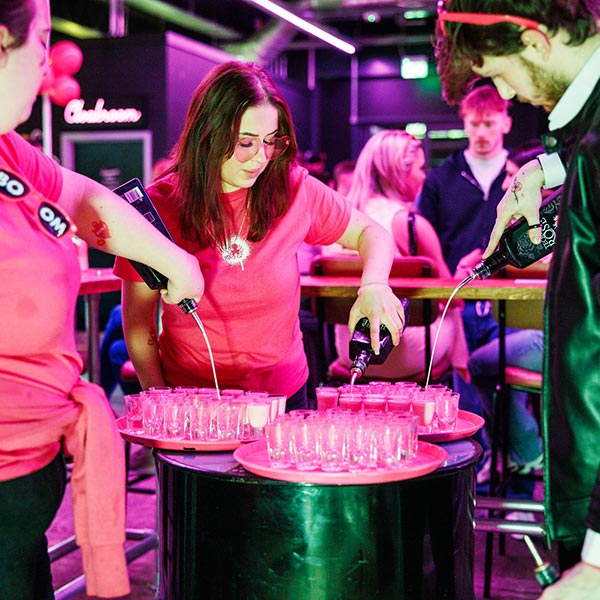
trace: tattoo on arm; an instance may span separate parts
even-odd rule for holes
[[[512,184],[511,188],[511,192],[512,192],[516,203],[518,204],[519,203],[518,192],[522,190],[522,185],[520,181],[515,177]]]
[[[98,245],[102,246],[106,244],[106,240],[111,237],[110,231],[108,225],[103,221],[92,221],[92,229],[95,236],[96,236]]]

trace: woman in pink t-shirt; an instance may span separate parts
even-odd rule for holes
[[[0,4],[0,236],[0,313],[3,322],[0,337],[0,598],[45,600],[54,597],[45,533],[59,507],[65,488],[65,470],[61,449],[74,458],[71,482],[76,540],[81,548],[88,595],[112,599],[130,592],[123,545],[125,540],[125,497],[123,447],[110,406],[100,387],[80,379],[83,363],[76,350],[73,322],[81,275],[73,232],[93,247],[147,263],[169,277],[168,289],[164,291],[164,301],[176,303],[186,297],[199,298],[204,287],[197,260],[159,234],[137,211],[97,183],[65,169],[24,141],[13,129],[29,117],[43,77],[48,69],[47,49],[50,27],[48,0],[3,0]]]
[[[400,303],[387,284],[394,249],[391,235],[371,219],[351,208],[344,197],[312,177],[295,164],[297,145],[289,107],[264,69],[252,63],[228,62],[215,67],[202,81],[193,95],[182,134],[172,153],[172,166],[148,191],[176,243],[197,257],[205,280],[205,292],[197,308],[213,351],[219,386],[264,391],[288,396],[287,410],[306,406],[307,367],[298,320],[300,285],[297,252],[303,242],[320,245],[336,242],[358,250],[363,260],[362,290],[348,317],[351,329],[363,315],[371,321],[374,347],[379,345],[379,323],[385,324],[398,344],[405,318]],[[156,295],[143,285],[132,269],[121,260],[115,270],[123,279],[123,321],[128,348],[143,388],[163,385],[214,386],[208,350],[193,320],[166,306],[162,316],[162,330],[157,344],[155,321]]]

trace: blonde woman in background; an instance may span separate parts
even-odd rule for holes
[[[347,196],[353,207],[365,213],[394,235],[397,256],[419,255],[431,258],[437,266],[440,277],[451,278],[451,274],[443,258],[438,236],[428,221],[413,210],[413,203],[421,188],[424,180],[425,157],[421,142],[404,130],[386,130],[377,133],[369,139],[358,157],[350,189]],[[405,331],[399,345],[395,347],[383,365],[369,366],[368,375],[387,379],[412,378],[423,373],[425,356],[425,334],[423,326],[409,326]],[[448,361],[462,376],[467,377],[468,353],[462,324],[460,302],[448,310],[436,346],[434,358],[434,367]],[[346,326],[335,325],[335,343],[340,362],[345,366],[351,366],[348,348],[350,333]],[[440,324],[439,316],[432,326],[432,339],[434,339]],[[326,250],[328,254],[345,251],[336,245]]]

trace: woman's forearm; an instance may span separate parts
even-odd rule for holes
[[[377,282],[387,283],[394,255],[394,244],[392,236],[384,228],[377,225],[368,225],[361,233],[358,240],[358,251],[363,263],[363,269],[361,279],[361,285]]]
[[[200,298],[203,292],[203,281],[197,260],[169,240],[126,202],[96,182],[67,170],[63,170],[64,177],[61,201],[74,219],[78,229],[78,235],[93,247],[103,251],[147,264],[169,278],[169,293],[183,297]]]
[[[122,288],[122,311],[124,336],[130,358],[134,365],[138,379],[143,389],[148,389],[148,387],[165,385],[160,358],[155,313],[158,299],[158,295],[147,288],[143,283],[124,281]]]

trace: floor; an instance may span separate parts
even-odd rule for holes
[[[506,535],[505,555],[499,556],[497,541],[493,564],[493,575],[490,600],[536,600],[541,592],[533,572],[535,563],[524,542],[513,539]],[[155,600],[157,588],[157,550],[152,550],[130,562],[129,567],[132,590],[131,600]],[[78,592],[76,587],[63,587],[82,573],[80,553],[76,550],[52,562],[53,577],[58,599],[83,600],[88,598],[84,591]],[[156,495],[130,492],[127,499],[127,528],[133,530],[154,530],[156,526]],[[48,533],[49,548],[74,534],[69,491],[68,489],[57,516]],[[483,600],[483,561],[486,533],[476,532],[475,592],[478,600]],[[133,460],[137,470],[131,473],[152,473],[152,460],[142,447],[133,449]],[[151,475],[136,486],[141,489],[151,490],[155,488],[155,477]],[[555,563],[554,557],[544,548],[539,540],[534,541],[543,559]],[[112,400],[117,414],[122,409],[116,400],[113,396]],[[125,548],[131,548],[136,541],[128,541]]]

